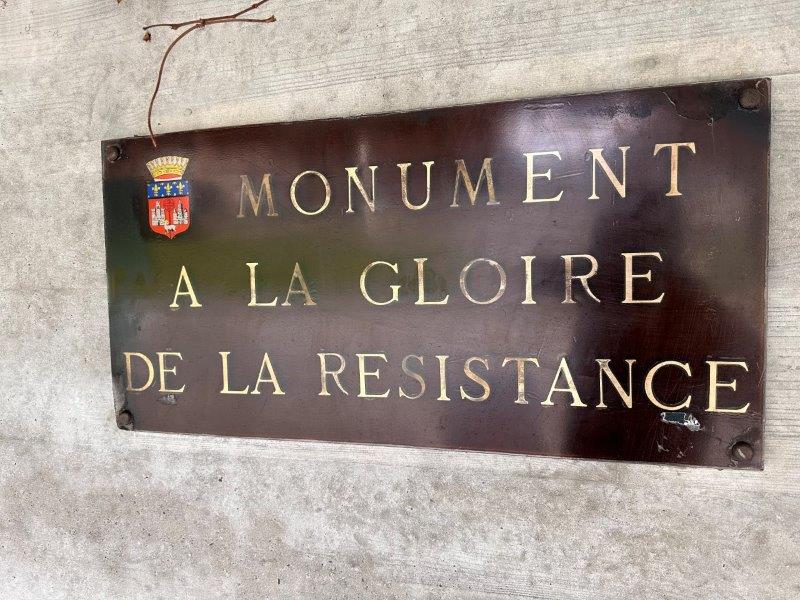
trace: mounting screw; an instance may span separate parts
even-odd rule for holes
[[[123,410],[117,414],[117,424],[120,429],[132,430],[133,426],[133,415],[129,411]]]
[[[119,145],[114,144],[110,145],[106,148],[106,159],[110,162],[114,162],[119,159],[122,155],[122,151]]]
[[[737,462],[749,462],[754,457],[754,451],[752,445],[745,441],[739,441],[734,444],[730,450],[733,460]]]
[[[760,106],[762,99],[761,93],[754,86],[743,90],[739,98],[739,103],[742,108],[749,110],[754,110]]]

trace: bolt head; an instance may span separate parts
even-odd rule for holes
[[[110,162],[114,162],[119,159],[122,155],[122,151],[119,145],[114,144],[106,147],[106,159]]]
[[[739,103],[742,108],[749,110],[754,110],[760,106],[762,99],[761,93],[754,86],[743,90],[740,95],[739,99]]]
[[[125,429],[130,430],[133,426],[133,417],[131,413],[127,410],[123,410],[117,414],[117,424],[120,429]]]
[[[738,463],[746,463],[752,460],[754,454],[754,450],[751,444],[745,441],[738,441],[731,448],[731,455],[734,461]]]

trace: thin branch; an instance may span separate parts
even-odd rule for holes
[[[207,18],[203,18],[177,23],[159,23],[145,26],[145,41],[149,41],[149,29],[160,27],[167,27],[174,30],[189,26],[186,30],[180,33],[176,38],[167,48],[162,58],[160,65],[154,90],[150,100],[147,116],[147,121],[150,137],[154,147],[158,147],[152,127],[152,114],[155,100],[159,91],[167,58],[178,42],[193,31],[210,25],[233,22],[256,23],[271,23],[276,21],[274,15],[264,19],[244,18],[239,17],[258,8],[269,0],[262,0],[238,12],[228,15]]]
[[[201,19],[203,18],[176,23],[160,23],[148,25],[142,28],[145,30],[158,27],[168,27],[172,29],[178,29],[185,26],[195,24],[211,24],[218,21],[227,21],[235,19],[258,8],[269,0],[262,0],[236,13],[220,16]],[[253,22],[273,22],[268,19],[260,19]],[[269,18],[274,20],[274,16]]]
[[[159,90],[167,57],[168,57],[171,51],[180,40],[194,30],[203,27],[199,24],[195,24],[185,31],[183,32],[172,42],[163,55],[158,74],[155,88],[151,97],[148,110],[147,121],[150,137],[154,147],[158,147],[152,127],[152,113],[155,99]]]

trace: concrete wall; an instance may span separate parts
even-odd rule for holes
[[[800,34],[800,2],[595,2],[351,0],[272,0],[277,25],[224,25],[193,33],[176,48],[156,110],[159,131],[357,114],[557,94],[769,75],[774,85],[770,208],[768,382],[764,472],[739,472],[379,447],[187,437],[118,431],[115,425],[109,368],[99,139],[146,133],[144,113],[160,55],[174,33],[158,31],[150,43],[142,42],[142,24],[229,12],[250,1],[0,0],[0,536],[0,595],[4,598],[633,598],[797,598],[800,594],[800,258]]]

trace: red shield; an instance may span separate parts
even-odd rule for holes
[[[190,223],[190,207],[189,196],[173,196],[175,197],[148,198],[148,210],[150,227],[155,232],[166,236],[171,239],[177,235],[187,230]]]
[[[147,166],[153,177],[153,181],[147,184],[148,210],[149,227],[155,232],[171,239],[189,228],[190,222],[189,181],[182,178],[188,162],[186,158],[174,156],[167,156],[148,161]]]

